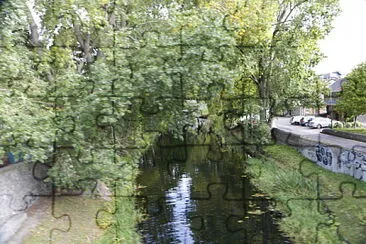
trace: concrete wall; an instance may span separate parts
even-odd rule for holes
[[[333,172],[346,174],[363,181],[366,181],[366,148],[356,147],[349,149],[333,145],[325,145],[302,137],[298,135],[296,135],[274,128],[272,131],[273,136],[278,144],[286,144],[294,147],[300,151],[305,157],[322,167]]]
[[[51,195],[51,189],[50,185],[44,183],[43,180],[46,176],[47,168],[43,164],[29,163],[18,163],[9,165],[0,169],[0,243],[5,243],[20,227],[22,223],[27,217],[26,211],[37,199],[41,195]]]

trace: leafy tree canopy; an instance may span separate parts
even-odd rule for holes
[[[155,135],[169,132],[181,138],[187,126],[195,123],[195,117],[202,113],[202,107],[208,106],[209,118],[215,123],[216,131],[224,134],[226,121],[231,117],[249,116],[261,114],[262,121],[267,123],[278,108],[285,106],[285,101],[296,96],[305,96],[318,88],[310,68],[320,60],[316,42],[329,31],[331,21],[337,13],[337,0],[302,1],[298,0],[271,1],[267,0],[228,1],[208,0],[151,0],[147,1],[111,0],[94,1],[78,0],[38,0],[32,1],[15,0],[4,2],[0,9],[0,103],[1,119],[0,142],[4,151],[21,152],[30,160],[50,163],[50,180],[57,185],[68,188],[84,186],[91,179],[102,179],[107,182],[116,179],[132,180],[136,167],[137,151],[145,150]]]
[[[342,86],[342,90],[340,94],[339,100],[337,101],[336,110],[343,112],[345,112],[348,116],[352,117],[356,117],[362,114],[366,114],[366,105],[365,107],[366,101],[366,62],[360,64],[352,70],[352,72],[348,74],[345,81]]]

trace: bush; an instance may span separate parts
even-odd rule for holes
[[[264,145],[269,143],[271,139],[271,134],[270,127],[265,123],[259,123],[261,122],[253,124],[249,123],[244,126],[244,141],[247,143],[260,145]]]
[[[346,122],[345,124],[345,128],[352,128],[353,126],[353,122]]]
[[[354,122],[348,122],[346,123],[345,124],[345,128],[354,128]],[[356,128],[360,128],[364,126],[363,125],[360,121],[356,121]],[[341,128],[340,126],[339,128]]]
[[[356,121],[356,127],[358,128],[362,128],[363,126],[363,125],[360,121]]]
[[[344,126],[345,125],[341,122],[337,121],[333,123],[333,128],[343,128]]]

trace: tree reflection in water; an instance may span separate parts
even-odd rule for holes
[[[141,189],[141,195],[146,196],[147,201],[145,205],[146,215],[146,220],[139,225],[140,231],[143,236],[145,243],[284,243],[286,239],[281,234],[268,208],[271,204],[269,200],[262,198],[255,197],[258,193],[250,183],[249,179],[243,176],[245,164],[240,153],[222,152],[219,147],[208,144],[198,144],[192,143],[188,146],[178,142],[177,147],[171,146],[175,143],[173,139],[169,138],[158,147],[146,154],[141,166],[141,172],[137,183],[146,187]],[[237,151],[241,152],[239,146]],[[170,145],[165,147],[161,145]]]

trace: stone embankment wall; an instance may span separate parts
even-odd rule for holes
[[[9,165],[0,169],[0,243],[4,243],[17,232],[23,222],[27,217],[26,210],[36,201],[39,196],[49,196],[51,193],[51,187],[42,180],[46,177],[47,168],[43,164],[37,163],[20,163]]]
[[[320,143],[297,135],[274,128],[272,131],[273,136],[277,143],[282,144],[286,144],[297,149],[307,158],[322,167],[333,172],[346,174],[363,181],[366,181],[366,148],[357,146],[351,149],[345,148],[335,145],[320,144]]]

